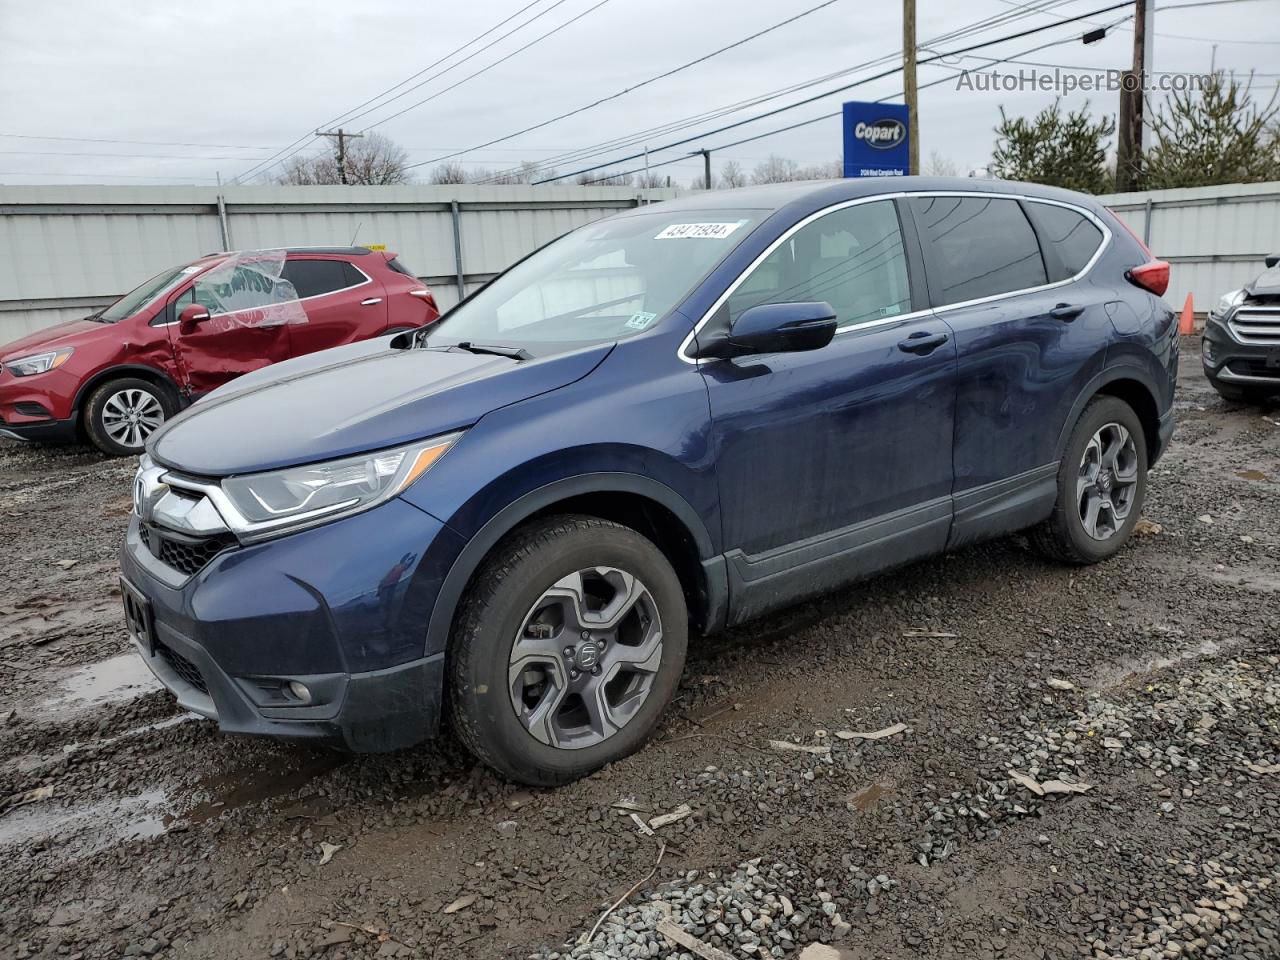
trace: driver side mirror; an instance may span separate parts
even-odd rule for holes
[[[732,325],[727,335],[707,345],[698,355],[704,357],[726,358],[754,354],[809,351],[822,348],[831,342],[837,329],[836,310],[825,301],[757,305],[745,310]]]
[[[1273,254],[1266,257],[1264,261],[1265,265],[1268,269],[1276,267],[1280,262],[1280,254]]]
[[[202,305],[193,303],[184,307],[178,317],[180,329],[184,332],[188,332],[192,330],[199,324],[209,320],[211,315],[209,309]]]

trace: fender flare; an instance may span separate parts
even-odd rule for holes
[[[446,650],[455,614],[464,592],[472,577],[490,551],[504,536],[529,517],[552,504],[578,495],[598,493],[626,493],[646,497],[668,509],[684,526],[694,540],[707,580],[708,605],[713,610],[725,603],[727,584],[723,563],[715,563],[712,539],[698,514],[682,496],[664,483],[640,475],[618,472],[595,472],[557,480],[526,493],[496,513],[466,542],[443,579],[432,610],[427,630],[425,650],[427,656]]]
[[[78,416],[88,395],[100,385],[110,379],[138,373],[145,373],[162,381],[171,390],[180,410],[185,404],[185,397],[176,381],[164,371],[156,367],[137,363],[116,365],[102,369],[91,376],[78,388],[73,401],[73,409]]]
[[[1118,380],[1129,379],[1137,381],[1147,390],[1158,409],[1159,392],[1150,373],[1142,367],[1131,363],[1119,362],[1105,368],[1086,384],[1075,401],[1060,431],[1055,448],[1056,452],[1056,460],[1060,461],[1065,451],[1069,436],[1084,408],[1107,384]]]

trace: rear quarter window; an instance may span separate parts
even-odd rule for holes
[[[345,269],[349,265],[339,260],[301,259],[289,259],[285,264],[281,276],[292,283],[300,299],[334,292],[353,285]]]
[[[1102,231],[1082,213],[1067,207],[1032,201],[1028,206],[1036,222],[1042,239],[1056,254],[1062,267],[1052,279],[1057,280],[1070,278],[1082,272],[1105,239]]]

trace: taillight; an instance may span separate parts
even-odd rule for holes
[[[1163,296],[1169,286],[1170,272],[1170,266],[1168,262],[1159,260],[1152,260],[1144,264],[1130,269],[1126,274],[1128,280],[1138,286],[1158,296]]]
[[[1126,222],[1112,211],[1113,215],[1127,231],[1147,256],[1150,261],[1126,271],[1126,278],[1137,286],[1159,296],[1163,296],[1168,288],[1170,276],[1170,266],[1168,262],[1156,259],[1146,244]]]

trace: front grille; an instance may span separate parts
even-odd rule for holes
[[[229,534],[204,538],[185,536],[144,522],[138,529],[141,541],[151,554],[163,563],[189,577],[202,569],[217,555],[236,543],[235,538]]]
[[[1232,333],[1240,342],[1255,344],[1280,345],[1280,307],[1269,307],[1246,305],[1240,307],[1227,323]]]
[[[161,656],[180,678],[194,688],[207,696],[209,692],[206,682],[197,667],[181,654],[156,639],[155,644],[155,651],[157,655]]]

